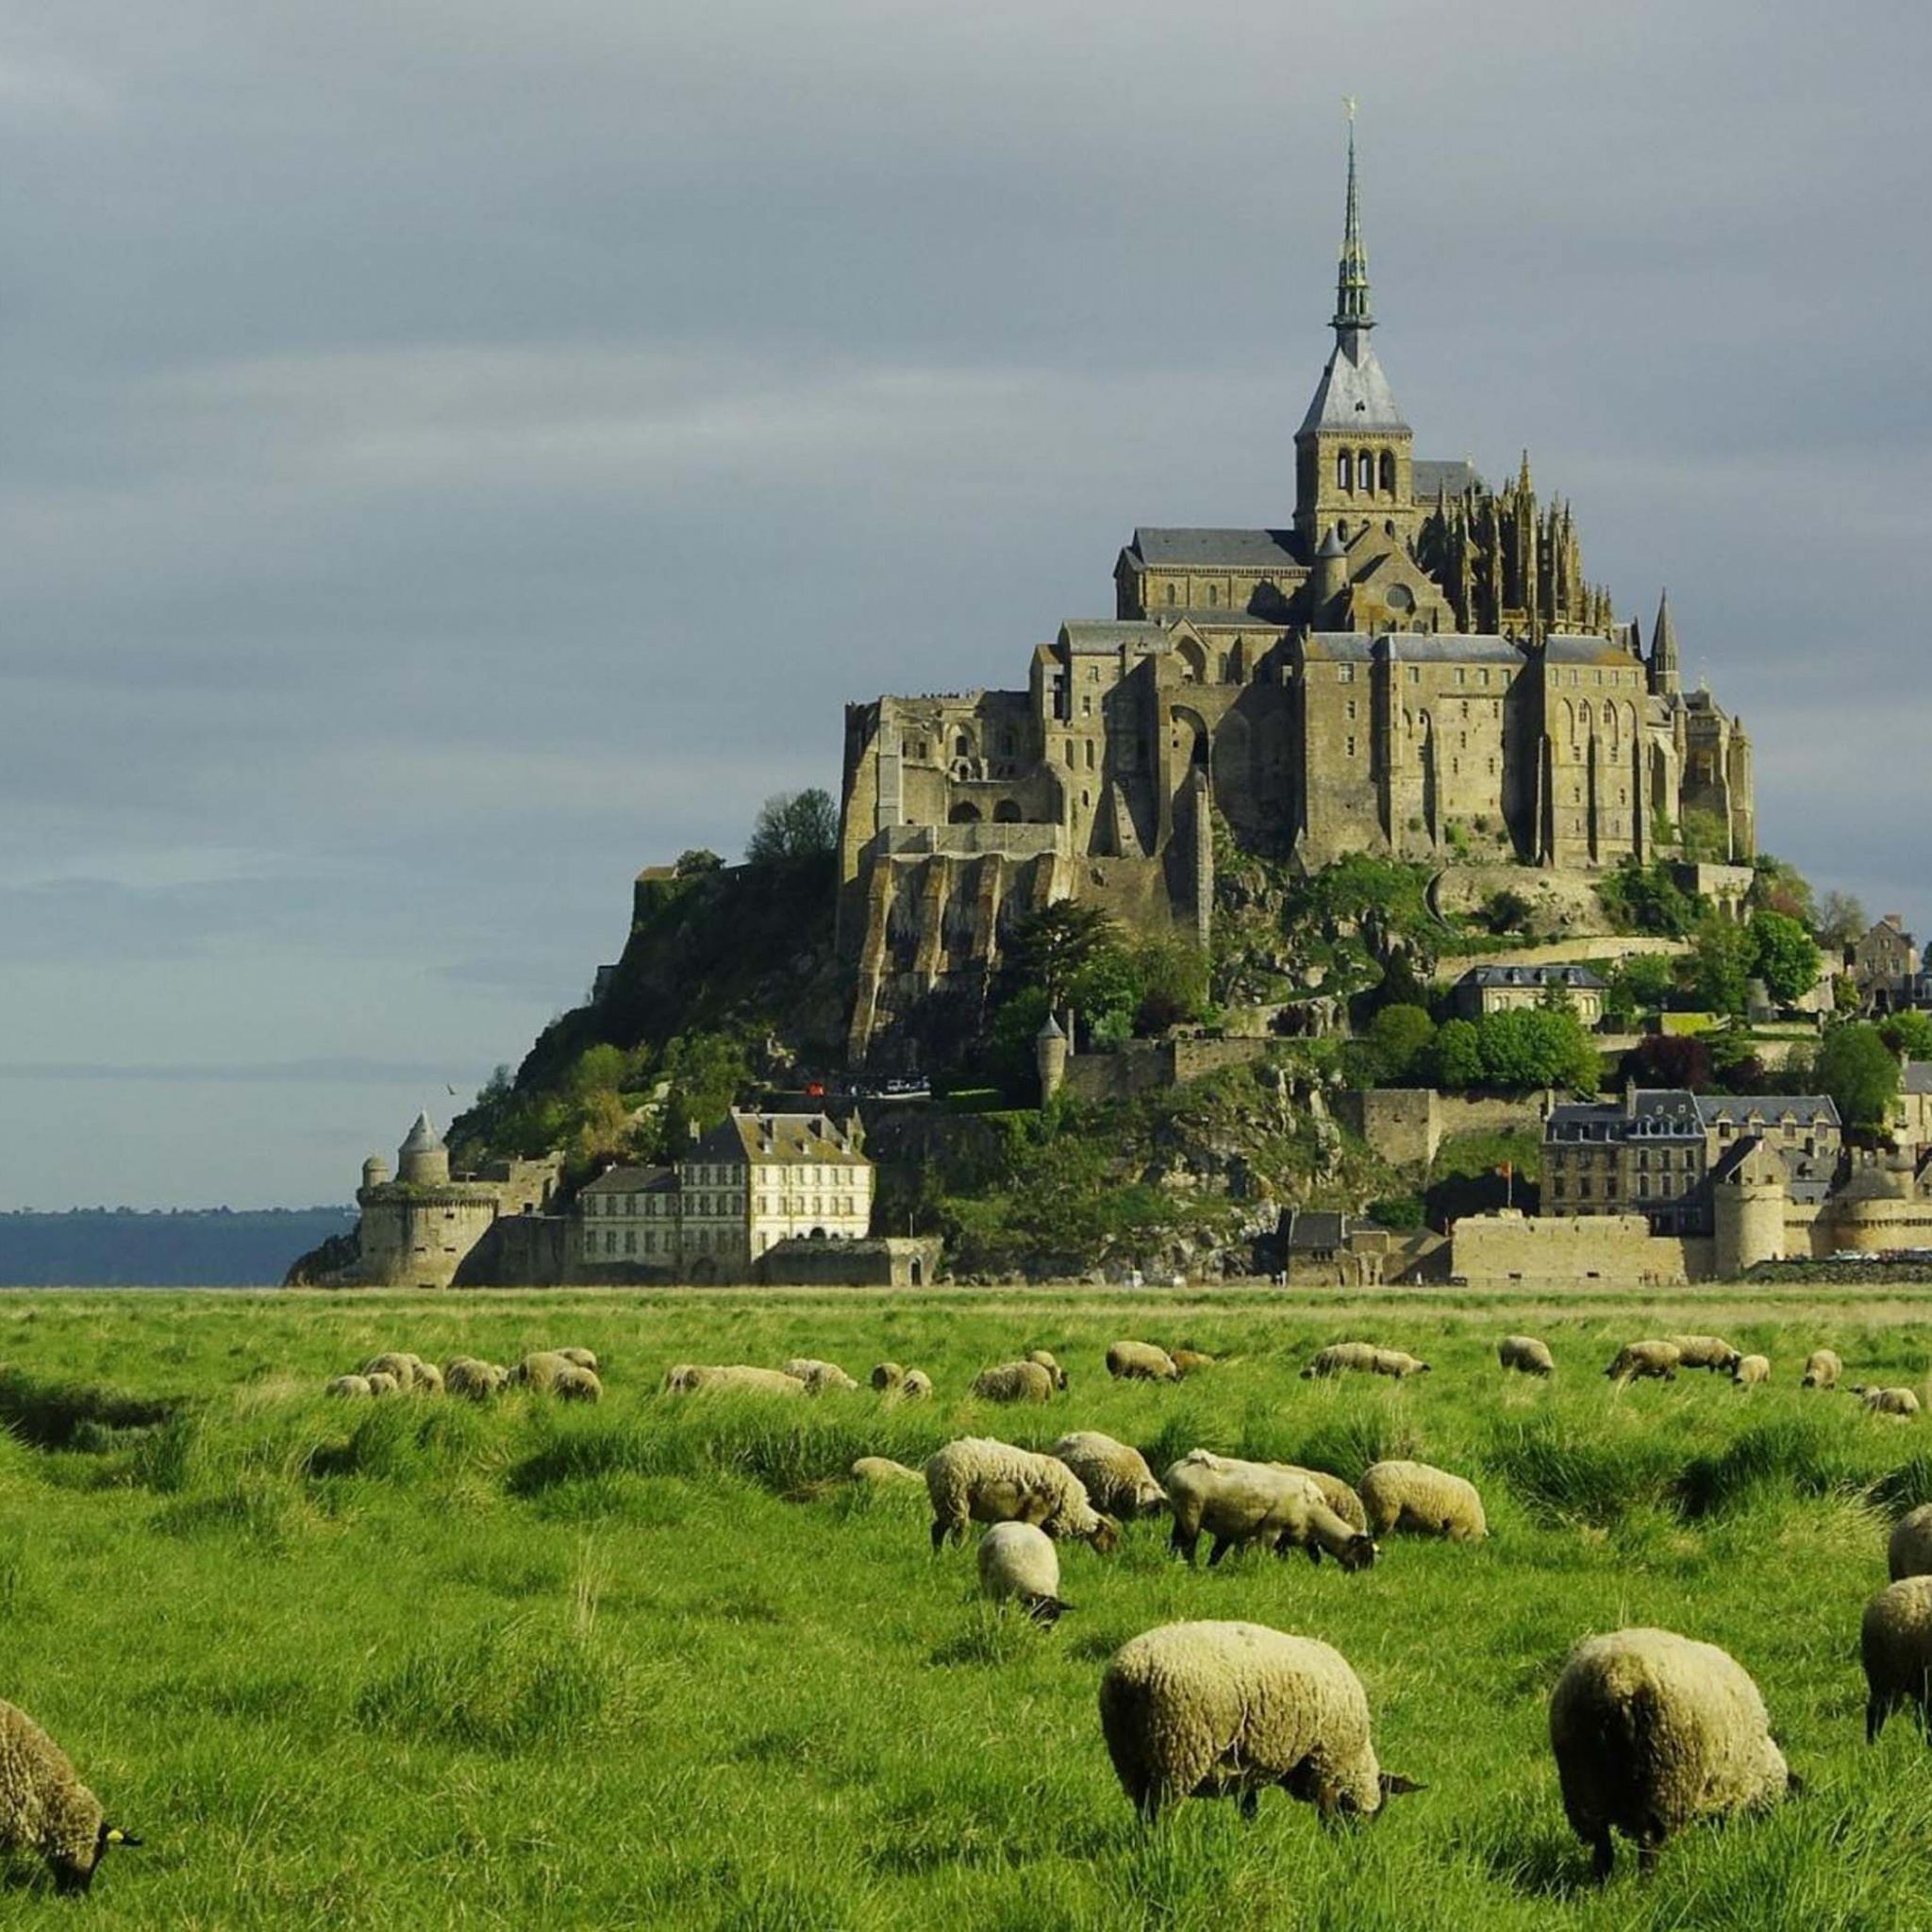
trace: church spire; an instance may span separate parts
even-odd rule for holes
[[[1653,633],[1649,668],[1649,685],[1653,694],[1674,695],[1681,690],[1680,656],[1676,630],[1665,590],[1662,594]]]
[[[1347,332],[1371,329],[1374,325],[1365,249],[1361,239],[1354,127],[1357,102],[1351,96],[1345,97],[1348,116],[1348,164],[1345,223],[1338,273],[1337,308],[1332,325],[1340,340],[1344,340]]]

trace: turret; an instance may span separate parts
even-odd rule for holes
[[[1331,528],[1323,539],[1315,557],[1310,580],[1311,620],[1318,628],[1323,625],[1333,605],[1346,588],[1348,570],[1345,549]]]
[[[371,1154],[362,1164],[362,1191],[367,1191],[382,1186],[388,1183],[391,1172],[388,1161],[378,1154]]]
[[[1064,1081],[1069,1049],[1068,1039],[1050,1011],[1035,1038],[1035,1055],[1042,1107],[1049,1105],[1058,1092]]]
[[[433,1186],[446,1184],[450,1177],[449,1157],[446,1146],[425,1112],[419,1115],[398,1151],[398,1177],[401,1182],[411,1185]]]
[[[1665,590],[1661,596],[1654,630],[1648,664],[1648,684],[1654,695],[1674,696],[1681,692],[1681,667],[1677,636]]]

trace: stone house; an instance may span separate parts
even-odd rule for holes
[[[1451,992],[1457,1016],[1474,1021],[1492,1012],[1541,1007],[1549,1003],[1553,993],[1567,1004],[1586,1028],[1596,1028],[1603,1019],[1605,982],[1586,966],[1558,964],[1526,965],[1490,964],[1472,967],[1456,981]]]
[[[1868,1010],[1886,1012],[1915,1004],[1921,972],[1921,956],[1912,934],[1905,930],[1901,914],[1888,912],[1847,950],[1846,966]]]

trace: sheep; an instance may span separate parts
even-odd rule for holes
[[[801,1396],[807,1392],[803,1380],[778,1371],[744,1365],[709,1365],[677,1364],[668,1371],[663,1385],[664,1393],[689,1393],[703,1390],[775,1395]]]
[[[829,1361],[807,1357],[792,1357],[782,1364],[781,1372],[796,1377],[805,1383],[808,1392],[814,1395],[836,1390],[841,1392],[856,1391],[859,1386],[841,1367]]]
[[[1828,1348],[1819,1348],[1807,1357],[1800,1387],[1828,1390],[1836,1387],[1842,1372],[1841,1359],[1836,1352]]]
[[[558,1376],[574,1367],[558,1351],[538,1351],[525,1356],[510,1372],[510,1381],[513,1385],[529,1388],[541,1392],[548,1392],[554,1386]]]
[[[1679,1366],[1691,1369],[1705,1369],[1714,1372],[1732,1373],[1740,1357],[1740,1352],[1723,1338],[1707,1335],[1685,1335],[1668,1338],[1679,1352]]]
[[[1095,1507],[1119,1518],[1154,1513],[1165,1505],[1166,1496],[1139,1450],[1099,1432],[1082,1431],[1067,1434],[1055,1442],[1049,1453],[1071,1468],[1086,1489]]]
[[[1052,1624],[1069,1607],[1059,1598],[1059,1561],[1054,1542],[1042,1530],[1029,1524],[1009,1521],[994,1524],[981,1540],[976,1557],[982,1595],[997,1602],[1018,1600],[1035,1621]]]
[[[1397,1459],[1378,1462],[1365,1472],[1359,1489],[1371,1533],[1379,1538],[1392,1529],[1461,1541],[1487,1537],[1486,1518],[1478,1491],[1467,1479],[1420,1462]]]
[[[463,1357],[452,1359],[443,1370],[444,1388],[448,1393],[477,1401],[487,1400],[501,1391],[508,1383],[508,1371],[504,1367],[474,1357]]]
[[[1351,1372],[1373,1373],[1375,1369],[1375,1358],[1380,1352],[1374,1344],[1362,1342],[1346,1342],[1328,1345],[1320,1350],[1301,1372],[1301,1379],[1333,1376]]]
[[[1932,1741],[1932,1575],[1919,1574],[1895,1580],[1874,1595],[1865,1608],[1861,1627],[1861,1657],[1868,1687],[1866,1740],[1874,1743],[1890,1713],[1907,1701],[1918,1704],[1922,1731]]]
[[[367,1377],[382,1373],[392,1376],[399,1389],[412,1389],[415,1385],[415,1371],[421,1358],[409,1353],[387,1352],[374,1357],[362,1366],[360,1373]]]
[[[1290,1473],[1303,1476],[1315,1484],[1327,1507],[1357,1531],[1366,1531],[1368,1527],[1366,1511],[1359,1494],[1342,1479],[1327,1472],[1293,1465],[1277,1465]]]
[[[377,1372],[365,1377],[370,1393],[377,1397],[398,1392],[402,1386],[394,1374],[385,1372]]]
[[[1329,1507],[1313,1477],[1284,1466],[1241,1461],[1196,1449],[1170,1467],[1163,1479],[1173,1518],[1169,1548],[1194,1565],[1203,1530],[1214,1537],[1208,1567],[1216,1567],[1228,1549],[1257,1541],[1283,1555],[1291,1548],[1303,1548],[1317,1564],[1324,1549],[1346,1572],[1372,1568],[1378,1553],[1374,1541]]]
[[[1141,1379],[1162,1381],[1179,1381],[1182,1373],[1175,1361],[1166,1351],[1155,1344],[1121,1340],[1110,1344],[1106,1353],[1106,1366],[1110,1376],[1119,1379]]]
[[[341,1374],[333,1378],[325,1385],[325,1393],[332,1397],[363,1399],[373,1395],[370,1379],[360,1374]]]
[[[1404,1380],[1413,1374],[1431,1373],[1431,1364],[1401,1350],[1376,1349],[1372,1368],[1374,1374]]]
[[[1621,1384],[1637,1379],[1655,1378],[1674,1382],[1682,1355],[1674,1343],[1658,1341],[1643,1341],[1624,1345],[1604,1372],[1605,1375]]]
[[[1099,1690],[1100,1716],[1108,1754],[1124,1794],[1150,1825],[1188,1796],[1236,1796],[1245,1818],[1256,1815],[1260,1788],[1276,1784],[1299,1800],[1314,1803],[1325,1823],[1345,1815],[1374,1816],[1388,1796],[1424,1789],[1408,1779],[1380,1772],[1373,1747],[1368,1703],[1360,1681],[1341,1655],[1326,1643],[1246,1622],[1194,1622],[1165,1624],[1129,1641],[1108,1661]]]
[[[550,1386],[550,1391],[560,1400],[596,1403],[602,1400],[603,1387],[599,1377],[594,1372],[571,1363],[559,1370]]]
[[[1668,1631],[1639,1628],[1585,1639],[1570,1653],[1551,1697],[1550,1730],[1566,1815],[1575,1836],[1593,1847],[1595,1875],[1607,1881],[1613,1865],[1612,1829],[1637,1842],[1641,1870],[1650,1872],[1664,1842],[1694,1819],[1766,1809],[1797,1785],[1770,1732],[1765,1707],[1752,1677],[1724,1650]]]
[[[893,1361],[883,1361],[874,1366],[869,1379],[872,1389],[882,1393],[897,1390],[903,1382],[906,1372],[902,1365]]]
[[[1888,1547],[1888,1564],[1890,1579],[1896,1581],[1914,1576],[1932,1574],[1932,1503],[1916,1507],[1900,1520],[1891,1532]]]
[[[108,1824],[97,1798],[76,1774],[68,1757],[36,1722],[12,1704],[0,1701],[0,1850],[38,1852],[49,1865],[58,1893],[73,1895],[88,1893],[101,1857],[109,1845],[137,1846],[142,1840]]]
[[[554,1351],[572,1365],[597,1374],[600,1366],[598,1358],[592,1351],[583,1347],[570,1346]]]
[[[997,1365],[984,1370],[974,1378],[971,1392],[979,1398],[1001,1403],[1033,1402],[1045,1403],[1052,1399],[1055,1384],[1051,1372],[1041,1364],[1027,1360]]]
[[[1055,1389],[1060,1392],[1065,1392],[1069,1386],[1068,1375],[1051,1353],[1042,1349],[1035,1349],[1028,1352],[1024,1359],[1044,1369],[1051,1376]]]
[[[1903,1422],[1916,1416],[1920,1410],[1920,1400],[1913,1389],[1903,1387],[1879,1388],[1857,1385],[1851,1390],[1867,1410]]]
[[[904,1483],[924,1483],[924,1472],[886,1457],[865,1456],[858,1458],[852,1463],[849,1474],[854,1482],[861,1485],[889,1486]]]
[[[1498,1345],[1499,1365],[1506,1371],[1514,1371],[1538,1376],[1548,1376],[1554,1373],[1555,1365],[1552,1354],[1546,1343],[1535,1338],[1519,1335],[1506,1336]]]
[[[414,1366],[414,1385],[417,1390],[433,1394],[445,1393],[445,1382],[442,1373],[435,1364],[419,1359]]]
[[[896,1391],[899,1399],[907,1401],[930,1399],[934,1391],[933,1384],[929,1375],[924,1372],[916,1368],[908,1370]]]
[[[965,1438],[949,1442],[925,1462],[924,1473],[934,1514],[930,1539],[935,1551],[963,1537],[968,1520],[987,1523],[1016,1521],[1033,1524],[1054,1538],[1086,1540],[1103,1556],[1117,1547],[1120,1532],[1117,1523],[1094,1509],[1077,1475],[1057,1459],[989,1439]]]
[[[1215,1363],[1216,1357],[1190,1347],[1181,1347],[1171,1351],[1171,1357],[1180,1374],[1184,1377]]]
[[[1739,1387],[1752,1387],[1766,1383],[1770,1379],[1771,1366],[1768,1357],[1761,1355],[1741,1356],[1732,1372],[1732,1381]]]

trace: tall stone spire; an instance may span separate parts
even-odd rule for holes
[[[1345,333],[1374,328],[1365,247],[1361,236],[1354,129],[1356,103],[1352,96],[1346,98],[1348,117],[1348,165],[1344,234],[1339,261],[1337,307],[1332,325],[1340,341],[1345,340]]]
[[[1673,695],[1681,691],[1681,675],[1678,641],[1666,590],[1661,596],[1653,634],[1649,665],[1649,685],[1653,694]]]

